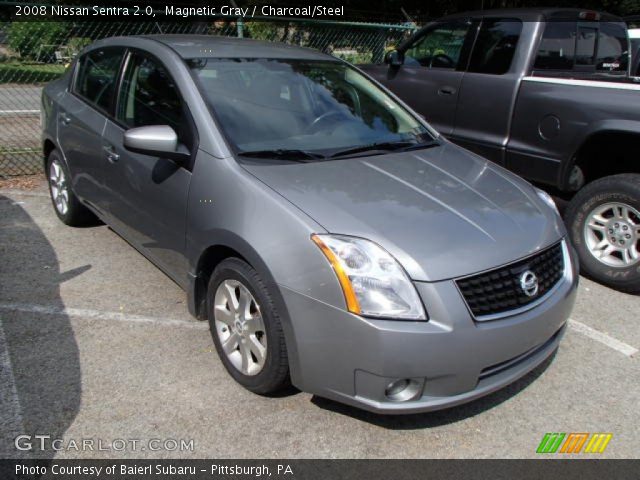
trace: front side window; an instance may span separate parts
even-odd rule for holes
[[[415,41],[409,48],[404,51],[404,64],[408,66],[421,66],[431,68],[437,68],[456,69],[458,66],[464,42],[470,27],[469,22],[459,21],[461,22],[446,23],[429,30]]]
[[[514,19],[486,19],[482,23],[471,57],[468,71],[473,72],[501,75],[507,72],[511,65],[522,29],[522,22]]]
[[[74,91],[83,97],[91,103],[105,111],[109,111],[114,97],[118,74],[124,50],[119,48],[106,48],[89,52],[80,59],[79,68],[76,80]]]
[[[341,62],[279,59],[219,59],[190,59],[188,63],[195,75],[202,93],[231,143],[240,151],[285,150],[300,150],[317,152],[327,155],[343,149],[383,142],[420,141],[432,138],[427,129],[412,115],[382,90],[353,68]]]
[[[120,93],[116,118],[130,128],[154,125],[168,125],[175,130],[181,143],[188,143],[188,125],[185,121],[183,105],[176,86],[173,80],[163,65],[154,59],[140,54],[133,54],[127,66]]]

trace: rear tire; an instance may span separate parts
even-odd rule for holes
[[[46,172],[48,183],[50,196],[52,201],[55,213],[62,222],[69,226],[82,226],[99,223],[97,219],[90,210],[81,203],[72,190],[70,183],[71,178],[64,162],[60,154],[57,150],[52,150],[49,155],[46,164]]]
[[[565,220],[572,242],[578,253],[582,271],[595,280],[622,291],[632,293],[640,293],[640,174],[620,174],[598,179],[588,184],[575,195],[568,205],[565,215]]]
[[[207,289],[207,311],[212,337],[219,356],[228,373],[240,384],[254,393],[266,395],[278,392],[290,387],[289,367],[285,339],[280,319],[269,291],[257,272],[245,262],[237,258],[230,258],[221,262],[212,273]]]

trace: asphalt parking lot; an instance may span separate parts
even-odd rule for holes
[[[377,416],[297,391],[277,398],[259,397],[239,387],[226,373],[216,355],[206,323],[195,321],[187,312],[185,295],[176,285],[106,226],[76,229],[64,226],[55,216],[44,188],[28,191],[0,190],[0,456],[25,455],[14,448],[14,437],[20,434],[43,434],[62,439],[59,451],[38,452],[38,456],[65,458],[179,457],[256,458],[443,458],[536,457],[535,450],[546,432],[605,432],[614,434],[602,458],[639,457],[638,399],[640,395],[640,296],[619,293],[583,278],[569,330],[555,357],[516,383],[488,397],[460,407],[428,414],[397,417]],[[194,441],[192,450],[171,450],[172,442],[156,452],[147,447],[150,439]],[[85,439],[100,441],[104,449],[83,451],[68,446]],[[116,450],[116,439],[139,440],[137,449]]]

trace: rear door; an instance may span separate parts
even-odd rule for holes
[[[404,58],[404,64],[398,67],[384,65],[363,68],[386,86],[428,120],[433,127],[443,134],[452,134],[456,113],[456,106],[463,74],[462,70],[466,63],[465,53],[468,52],[470,31],[473,23],[468,18],[438,23],[430,26],[414,36],[407,44],[402,46],[399,51]]]
[[[138,248],[183,287],[186,280],[187,262],[184,254],[187,211],[187,200],[191,176],[192,163],[178,164],[166,158],[134,153],[125,149],[122,143],[126,129],[154,125],[168,125],[176,131],[180,143],[190,151],[193,159],[197,149],[197,134],[193,120],[169,69],[153,56],[141,51],[131,51],[126,60],[114,119],[107,120],[103,140],[103,153],[106,164],[105,181],[111,200],[109,213],[113,227]]]
[[[118,74],[124,54],[124,48],[116,47],[109,47],[90,51],[78,60],[69,91],[64,94],[59,102],[58,123],[58,142],[67,162],[71,174],[73,191],[83,200],[87,202],[103,214],[107,209],[107,199],[105,193],[103,172],[104,160],[101,147],[103,133],[107,117],[115,104],[115,91]]]
[[[467,148],[500,164],[504,164],[504,151],[508,140],[512,109],[516,99],[521,68],[514,60],[518,49],[523,28],[523,22],[517,19],[505,18],[484,18],[481,24],[471,54],[468,67],[461,83],[455,125],[451,139]]]

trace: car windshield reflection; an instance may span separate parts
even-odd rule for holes
[[[189,66],[195,73],[202,93],[231,143],[241,152],[291,151],[303,151],[308,159],[330,157],[338,152],[379,144],[413,144],[430,143],[434,137],[424,125],[396,101],[355,69],[342,62],[280,59],[206,59],[189,59]]]

